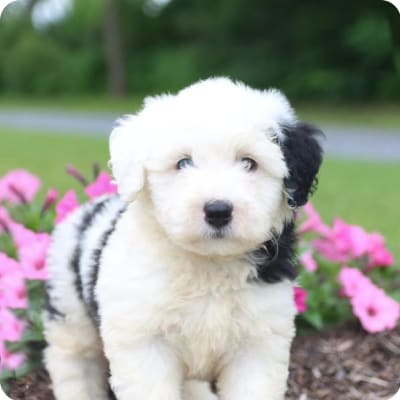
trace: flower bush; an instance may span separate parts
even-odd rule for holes
[[[42,330],[41,315],[45,302],[44,282],[47,278],[47,271],[45,267],[46,252],[50,241],[49,233],[52,228],[52,217],[50,213],[51,208],[56,199],[56,194],[54,190],[50,191],[44,202],[34,201],[41,185],[40,179],[24,170],[15,170],[4,176],[0,181],[0,358],[1,362],[0,375],[1,380],[14,376],[19,376],[41,362],[41,352],[44,342]]]
[[[327,226],[309,202],[302,211],[301,222],[298,228],[298,233],[301,239],[300,244],[301,253],[299,257],[301,268],[299,282],[307,293],[307,303],[299,319],[300,327],[312,327],[318,329],[340,324],[354,317],[358,319],[362,326],[367,332],[374,333],[395,328],[400,318],[400,305],[392,296],[399,298],[400,281],[399,276],[399,270],[393,266],[394,262],[393,255],[387,250],[383,236],[378,233],[368,233],[362,227],[348,224],[339,218],[335,219],[332,226]]]
[[[37,195],[41,185],[40,179],[24,170],[11,171],[0,179],[0,382],[4,383],[8,378],[21,376],[42,363],[41,354],[45,345],[41,317],[45,302],[45,282],[48,277],[46,265],[46,253],[50,243],[50,231],[80,205],[80,200],[89,201],[103,194],[116,192],[116,188],[111,182],[110,176],[94,165],[94,181],[90,182],[72,166],[68,166],[66,171],[84,185],[82,194],[69,189],[60,199],[56,189],[50,189],[41,201]],[[300,276],[294,291],[294,298],[299,314],[297,323],[300,328],[322,329],[354,319],[358,320],[366,331],[372,333],[395,328],[400,316],[400,305],[391,295],[399,295],[400,282],[392,255],[385,246],[384,238],[379,233],[368,233],[359,226],[350,225],[337,218],[331,226],[326,225],[310,203],[300,212],[298,231],[300,242],[299,248]]]
[[[70,190],[58,201],[58,193],[56,189],[50,189],[42,202],[37,195],[41,185],[40,179],[24,170],[16,170],[8,173],[0,179],[0,383],[5,383],[7,379],[21,376],[42,363],[42,351],[45,345],[41,315],[46,303],[45,282],[48,278],[48,272],[46,266],[46,256],[50,241],[50,233],[54,227],[79,205],[78,196],[74,190]],[[68,167],[66,171],[84,184],[86,194],[84,202],[106,193],[114,193],[116,189],[107,173],[98,171],[98,167],[94,167],[95,177],[94,182],[89,183],[73,167]]]

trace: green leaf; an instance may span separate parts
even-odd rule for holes
[[[316,312],[304,312],[306,313],[302,314],[302,318],[303,318],[308,322],[315,328],[319,330],[323,328],[324,324],[320,314]]]

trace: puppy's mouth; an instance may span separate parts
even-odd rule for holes
[[[215,228],[207,230],[205,234],[205,238],[209,240],[215,240],[228,239],[232,237],[232,229],[229,227],[223,227],[221,228]]]

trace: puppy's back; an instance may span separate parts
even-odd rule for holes
[[[85,313],[92,318],[96,318],[96,312],[95,287],[102,251],[114,229],[116,223],[125,206],[118,196],[104,196],[92,202],[84,204],[58,225],[53,234],[47,260],[47,265],[49,272],[49,279],[46,287],[48,300],[46,318],[54,319],[72,316],[77,313]]]

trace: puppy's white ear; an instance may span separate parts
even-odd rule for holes
[[[144,165],[145,154],[144,149],[144,144],[140,142],[141,137],[136,116],[129,116],[118,120],[116,126],[111,133],[109,142],[110,152],[110,157],[109,166],[111,167],[114,178],[118,188],[118,192],[124,201],[133,201],[144,185],[145,178]]]

